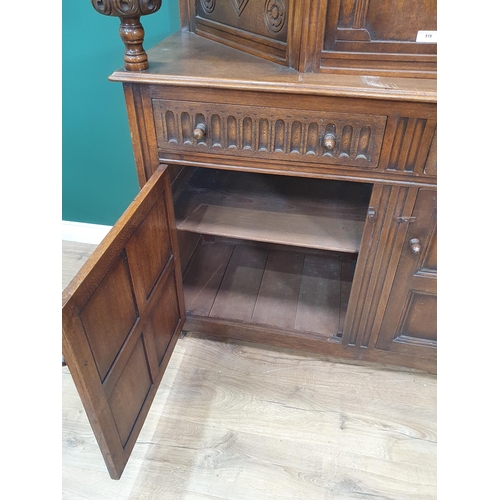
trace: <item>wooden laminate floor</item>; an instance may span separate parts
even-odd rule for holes
[[[62,369],[63,406],[62,411],[62,486],[64,499],[112,500],[116,499],[229,500],[420,500],[436,498],[436,376],[337,363],[311,355],[250,345],[240,345],[211,341],[189,334],[178,342],[150,412],[122,478],[118,482],[110,479],[67,367]],[[95,246],[63,241],[63,287],[67,284]]]

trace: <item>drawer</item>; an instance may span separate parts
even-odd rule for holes
[[[334,165],[373,168],[377,168],[387,118],[386,116],[286,109],[228,104],[220,104],[152,99],[157,141],[160,150],[175,153],[184,152],[257,158],[280,161],[308,163],[322,165]]]

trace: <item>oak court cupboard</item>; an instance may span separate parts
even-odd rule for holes
[[[140,17],[158,11],[162,0],[91,0],[98,13],[120,17],[120,35],[125,45],[124,66],[109,78],[123,84],[140,192],[63,294],[63,352],[112,478],[120,478],[181,331],[197,331],[212,338],[251,341],[347,359],[435,372],[437,343],[436,316],[437,251],[436,218],[436,0],[179,0],[182,30],[145,53]]]

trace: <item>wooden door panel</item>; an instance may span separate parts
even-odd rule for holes
[[[144,343],[144,336],[141,334],[135,343],[119,377],[110,394],[108,400],[112,415],[118,431],[122,445],[125,446],[131,433],[135,421],[145,401],[153,382],[151,378]]]
[[[431,145],[427,159],[425,164],[424,173],[428,175],[437,176],[437,128],[432,139]]]
[[[379,334],[375,346],[380,349],[390,350],[394,342],[432,347],[436,347],[437,343],[437,240],[436,217],[436,190],[421,188],[419,191],[412,214],[415,220],[410,220],[396,273]],[[418,240],[419,247],[416,252],[412,250],[411,242]]]
[[[124,254],[121,253],[106,276],[81,310],[80,315],[81,322],[87,336],[100,376],[101,380],[105,379],[118,351],[130,333],[137,320],[138,315],[131,283],[129,277]]]
[[[398,330],[398,337],[402,336],[416,339],[420,339],[437,342],[437,332],[435,327],[437,320],[437,299],[435,294],[424,293],[416,290],[411,290],[408,299],[407,304],[404,309],[405,312],[401,326]]]
[[[415,42],[416,34],[419,29],[432,30],[437,30],[436,13],[436,0],[420,0],[416,1],[398,0],[371,0],[367,2],[366,18],[365,25],[370,33],[371,40],[392,41]]]
[[[175,285],[175,281],[168,278],[164,292],[159,298],[157,305],[152,310],[150,322],[147,328],[152,332],[157,358],[158,366],[161,366],[170,344],[171,338],[176,329],[178,321],[179,302]]]
[[[431,236],[430,241],[427,247],[427,251],[426,252],[423,259],[422,270],[424,272],[433,273],[437,273],[437,233],[435,227]]]
[[[436,54],[436,44],[422,44],[416,42],[418,30],[432,31],[437,29],[436,9],[436,0],[421,0],[410,2],[406,0],[332,0],[328,5],[326,29],[324,44],[326,50],[336,50],[339,41],[360,42],[352,45],[359,49],[370,51],[369,47],[364,47],[362,42],[385,43],[395,53],[411,53]],[[381,50],[381,52],[389,52],[389,50]]]
[[[112,478],[118,479],[122,473],[146,416],[185,319],[185,315],[171,191],[167,168],[162,166],[158,169],[114,227],[63,293],[63,354],[74,380]]]
[[[329,0],[325,18],[325,27],[321,40],[322,50],[315,70],[324,71],[337,71],[360,74],[402,76],[432,78],[436,78],[437,43],[422,43],[418,34],[422,31],[437,31],[436,0],[420,0],[416,1],[400,0]]]
[[[262,0],[183,0],[191,17],[187,21],[190,26],[190,31],[207,38],[259,57],[284,65],[293,64],[292,57],[298,58],[298,54],[293,54],[288,42],[294,30],[300,29],[302,18],[296,19],[293,3],[289,0],[268,1]],[[299,6],[295,7],[300,17]]]
[[[134,276],[136,289],[140,291],[138,300],[147,302],[151,296],[152,291],[162,272],[172,256],[169,239],[164,200],[159,199],[155,204],[148,215],[148,220],[147,224],[142,224],[131,238],[128,244],[129,256],[129,263],[132,275]]]

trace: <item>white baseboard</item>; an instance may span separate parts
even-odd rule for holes
[[[93,244],[99,244],[110,230],[112,226],[85,223],[69,221],[62,221],[62,240],[70,241]]]

